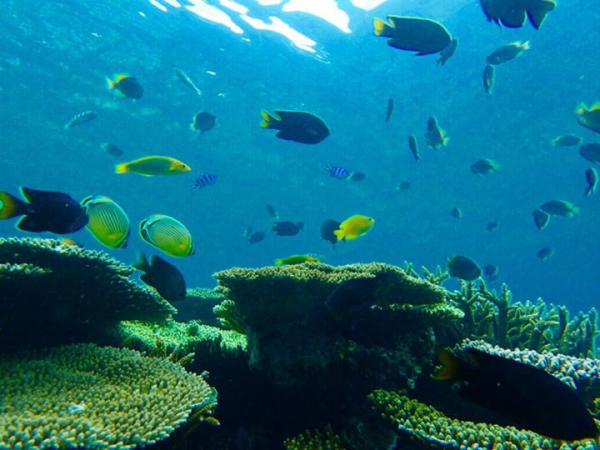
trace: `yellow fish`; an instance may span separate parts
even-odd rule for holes
[[[313,263],[321,263],[318,259],[312,256],[308,255],[293,255],[288,257],[280,259],[276,259],[275,262],[276,265],[293,265],[300,264],[308,262]]]
[[[335,230],[334,233],[339,240],[353,240],[368,233],[375,223],[374,219],[363,215],[355,215],[350,217],[341,223],[338,230]]]
[[[132,161],[116,165],[115,172],[119,174],[126,173],[136,173],[145,176],[171,176],[180,175],[190,171],[192,169],[186,164],[173,158],[164,156],[147,156]]]
[[[128,217],[121,207],[111,199],[104,196],[89,196],[82,200],[81,204],[89,217],[89,221],[86,227],[91,234],[103,245],[110,248],[125,248],[127,243],[130,232],[130,222]]]
[[[160,214],[155,214],[141,221],[139,227],[139,231],[141,238],[149,244],[164,252],[165,254],[176,257],[185,257],[195,254],[191,235],[187,228],[180,222],[172,217]]]
[[[592,107],[588,109],[584,104],[581,104],[576,111],[579,116],[578,120],[579,124],[597,133],[600,133],[600,103],[595,103]]]
[[[129,74],[122,73],[120,74],[115,74],[112,79],[107,78],[107,88],[120,97],[132,98],[138,100],[143,96],[144,90],[135,77]]]

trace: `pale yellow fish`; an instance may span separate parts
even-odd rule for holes
[[[119,174],[126,173],[136,173],[145,176],[172,176],[185,174],[191,170],[190,166],[176,159],[165,156],[147,156],[132,161],[116,165],[115,172]]]
[[[373,226],[375,221],[370,217],[362,215],[355,215],[350,217],[341,223],[338,230],[335,230],[334,233],[339,240],[353,240],[368,233]]]
[[[142,239],[151,245],[168,255],[176,257],[184,257],[192,255],[195,253],[191,234],[187,228],[180,222],[172,217],[160,214],[155,214],[141,221],[139,227],[139,232]]]
[[[89,196],[82,200],[81,204],[88,215],[89,221],[86,227],[91,234],[103,245],[110,248],[125,248],[127,243],[130,232],[130,222],[128,217],[121,207],[107,196]]]

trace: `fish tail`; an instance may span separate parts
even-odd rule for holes
[[[338,230],[334,230],[334,233],[338,240],[344,240],[346,236],[346,234],[345,230],[339,229]]]
[[[521,44],[522,51],[523,50],[529,50],[531,46],[530,43],[530,41],[526,41]]]
[[[582,115],[584,115],[587,111],[588,110],[585,104],[584,103],[580,103],[582,104],[579,104],[576,110],[576,113],[581,116]]]
[[[115,173],[120,174],[131,172],[128,164],[127,163],[123,163],[115,166]]]
[[[266,128],[264,129],[273,128],[273,122],[277,120],[266,111],[261,109],[261,116],[263,120],[264,121],[260,124],[261,128]]]
[[[106,83],[107,87],[109,90],[113,90],[114,89],[116,85],[115,81],[107,77],[106,79]]]
[[[436,352],[442,367],[436,370],[433,374],[434,379],[442,381],[460,379],[460,361],[450,350],[443,348],[438,348]]]
[[[25,203],[13,196],[5,192],[0,191],[0,219],[6,219],[21,215],[25,213]]]
[[[384,21],[382,19],[376,18],[375,18],[373,22],[374,28],[374,35],[377,36],[388,37],[392,37],[392,27]]]
[[[141,271],[146,272],[150,269],[150,265],[144,253],[140,250],[138,250],[136,254],[136,260],[134,264],[132,266],[137,269]]]

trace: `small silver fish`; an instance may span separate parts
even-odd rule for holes
[[[75,126],[91,121],[97,117],[97,113],[93,111],[84,111],[74,116],[63,128],[67,130]]]
[[[199,96],[203,95],[202,94],[202,90],[197,87],[187,74],[180,69],[176,68],[175,72],[178,78],[189,88],[193,91]]]
[[[585,191],[585,195],[587,196],[591,195],[595,193],[598,185],[599,177],[597,170],[594,168],[588,168],[585,173],[586,177],[587,185]]]

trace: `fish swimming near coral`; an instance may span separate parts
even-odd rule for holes
[[[195,254],[195,251],[191,234],[187,228],[180,222],[172,217],[161,214],[155,214],[139,222],[139,232],[142,239],[149,244],[162,251],[169,256],[180,257],[186,257]]]
[[[113,75],[113,78],[107,78],[107,87],[119,97],[130,98],[138,100],[143,96],[144,89],[133,75],[123,73]]]
[[[352,240],[365,235],[371,230],[375,222],[374,218],[362,215],[354,215],[340,223],[339,229],[334,231],[334,233],[338,240]]]
[[[527,17],[534,28],[539,30],[548,13],[552,11],[556,5],[555,1],[551,0],[480,0],[481,7],[488,21],[511,28],[519,28],[523,26]]]
[[[186,283],[182,274],[175,266],[156,255],[152,255],[149,261],[142,251],[137,253],[137,260],[132,266],[145,273],[139,278],[146,284],[156,289],[160,296],[172,303],[185,300],[186,296]]]
[[[450,276],[467,281],[473,281],[480,277],[482,273],[480,268],[475,261],[465,256],[459,255],[454,255],[448,260],[446,265]]]
[[[271,229],[276,235],[281,236],[294,236],[298,234],[304,227],[304,222],[279,221],[273,224]]]
[[[593,418],[578,392],[544,370],[530,365],[481,351],[474,348],[468,348],[455,352],[445,349],[438,349],[438,356],[442,367],[434,372],[434,378],[441,381],[463,381],[458,391],[461,396],[472,402],[499,414],[513,423],[516,428],[529,430],[553,439],[564,440],[596,439],[599,433]]]
[[[264,110],[260,112],[263,119],[261,124],[261,128],[278,130],[276,137],[280,139],[306,144],[313,145],[321,142],[329,136],[330,132],[324,121],[315,115],[307,112],[275,110],[275,116],[272,116]]]
[[[315,257],[311,255],[292,255],[285,258],[276,259],[275,262],[276,265],[294,265],[306,263],[320,263],[320,260]]]
[[[64,125],[64,129],[68,130],[75,126],[83,124],[89,122],[93,120],[97,117],[97,113],[94,111],[85,111],[76,115]]]
[[[497,279],[499,270],[497,266],[493,264],[486,264],[488,265],[484,266],[483,273],[485,277],[488,281],[493,281]]]
[[[109,248],[125,248],[130,234],[130,222],[128,216],[118,204],[111,199],[105,196],[96,195],[87,197],[81,201],[81,205],[89,216],[89,221],[87,225],[88,231],[103,245]]]
[[[88,224],[89,218],[85,211],[80,204],[67,194],[61,192],[37,190],[25,187],[21,187],[21,192],[27,203],[7,193],[0,191],[0,219],[7,219],[19,216],[23,216],[16,225],[19,230],[31,232],[41,232],[46,231],[58,234],[67,234],[80,230]]]
[[[341,222],[331,219],[326,219],[321,225],[320,232],[322,239],[327,241],[334,245],[339,241],[335,233],[335,231],[339,229]]]
[[[175,176],[185,174],[191,170],[190,166],[174,158],[165,156],[148,156],[116,165],[115,169],[115,173],[119,174],[130,173],[135,173],[144,176]]]
[[[373,23],[375,36],[391,38],[388,41],[388,45],[401,50],[415,52],[417,56],[439,53],[451,45],[452,37],[446,28],[440,23],[430,19],[389,15],[388,17],[389,23],[376,17]]]
[[[216,116],[210,113],[206,112],[198,112],[193,116],[192,121],[189,128],[195,131],[199,131],[201,134],[213,129],[216,123]]]
[[[263,232],[254,232],[253,228],[249,226],[245,231],[244,233],[244,237],[246,238],[248,242],[252,244],[256,244],[262,241],[266,236],[267,235]]]

